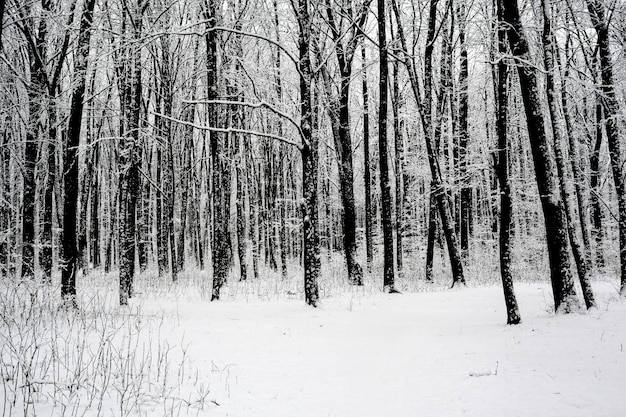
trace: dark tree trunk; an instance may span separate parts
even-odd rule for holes
[[[401,119],[400,114],[403,99],[399,87],[399,61],[394,59],[393,68],[392,101],[395,147],[395,218],[396,240],[396,261],[398,273],[402,277],[403,261],[403,242],[402,238],[403,228],[404,202],[404,189],[403,191],[405,166],[404,155],[404,139],[403,135],[404,123]]]
[[[469,141],[468,120],[468,54],[466,38],[466,12],[465,0],[461,0],[459,5],[458,12],[460,58],[458,124],[459,147],[458,151],[459,163],[459,171],[461,186],[460,201],[460,236],[461,254],[466,260],[469,252],[469,243],[472,227],[472,191],[470,178],[468,178],[468,154],[469,149],[468,145]]]
[[[212,251],[213,273],[212,300],[219,300],[221,289],[226,282],[230,265],[230,234],[228,229],[230,209],[230,166],[227,154],[227,139],[223,133],[211,132],[210,148],[211,152],[212,170],[211,192],[213,204],[212,229],[213,227]],[[207,23],[206,43],[207,47],[207,100],[214,100],[218,99],[218,49],[218,40],[216,31],[212,30],[217,24],[217,0],[207,0],[204,12]],[[209,106],[207,119],[210,126],[214,127],[218,126],[218,114],[216,106]]]
[[[160,277],[167,273],[168,269],[167,238],[167,225],[164,221],[164,211],[165,205],[163,191],[165,184],[162,173],[164,164],[164,159],[162,150],[160,144],[156,144],[156,183],[157,185],[155,207],[156,231],[157,261],[158,267],[158,276]]]
[[[517,64],[518,71],[528,130],[538,188],[543,210],[546,230],[547,242],[555,307],[555,311],[566,313],[574,311],[578,308],[578,298],[576,294],[571,272],[568,248],[567,223],[559,190],[554,154],[547,137],[544,122],[535,68],[529,64]],[[523,29],[516,0],[505,5],[503,14],[504,20],[508,26],[508,37],[510,46],[514,56],[519,57],[524,62],[532,62],[527,41]]]
[[[394,255],[393,248],[392,206],[389,173],[387,131],[388,89],[388,59],[386,35],[386,11],[385,0],[378,0],[378,36],[380,60],[379,65],[379,121],[378,125],[379,143],[380,185],[381,190],[382,220],[384,255],[384,273],[383,286],[384,290],[392,293],[397,291],[395,287]]]
[[[151,193],[152,185],[147,178],[143,178],[140,182],[142,192],[141,201],[139,205],[137,213],[138,245],[138,260],[141,274],[148,269],[148,256],[151,245],[151,233],[152,229],[151,218]],[[153,153],[153,146],[146,146],[143,152],[144,156],[144,161],[143,168],[148,177],[151,172]]]
[[[340,9],[339,13],[334,9],[329,0],[326,4],[327,20],[334,43],[335,55],[337,59],[340,83],[338,98],[333,97],[329,90],[329,98],[332,103],[328,110],[337,114],[331,115],[331,120],[335,125],[333,129],[337,154],[342,208],[343,242],[348,272],[349,282],[355,285],[363,285],[363,269],[356,259],[356,209],[354,195],[354,177],[350,114],[349,108],[350,100],[350,87],[352,75],[352,63],[367,17],[367,13],[371,0],[365,0],[359,10],[355,12],[350,2],[333,4]],[[342,24],[346,20],[350,23],[345,29]],[[347,16],[347,19],[338,16]]]
[[[86,87],[87,67],[95,0],[87,0],[81,19],[77,48],[74,66],[73,81],[74,88],[72,92],[70,115],[68,123],[66,147],[64,154],[64,187],[65,197],[63,207],[63,242],[62,251],[63,261],[61,293],[62,298],[68,306],[76,306],[76,273],[78,258],[76,228],[78,195],[79,189],[78,150],[84,101],[84,95]]]
[[[427,282],[433,282],[434,280],[433,274],[435,241],[437,236],[438,221],[437,210],[437,202],[435,198],[434,188],[431,183],[429,200],[428,221],[427,239],[426,260],[425,278]]]
[[[592,151],[590,157],[590,184],[591,192],[590,196],[591,208],[591,219],[592,229],[591,233],[595,243],[595,263],[597,268],[602,269],[605,265],[603,244],[604,238],[604,231],[602,219],[602,210],[600,194],[601,183],[600,156],[603,138],[603,114],[602,105],[600,99],[600,93],[596,93],[595,98],[596,102],[595,111],[595,127],[595,139]]]
[[[578,219],[580,224],[583,244],[585,255],[589,261],[590,275],[593,275],[593,270],[591,246],[589,232],[588,200],[585,187],[585,180],[581,164],[581,157],[577,140],[572,125],[572,118],[569,106],[567,87],[567,82],[570,76],[569,69],[569,37],[567,37],[565,46],[566,62],[565,68],[561,72],[560,80],[561,98],[561,102],[563,110],[563,116],[569,144],[569,151],[578,209]],[[558,46],[555,48],[559,68],[563,68]]]
[[[442,177],[432,123],[432,64],[433,52],[436,30],[437,0],[430,0],[429,25],[426,40],[427,44],[424,55],[424,99],[421,105],[422,123],[426,138],[426,145],[430,169],[432,177],[431,192],[436,200],[444,234],[447,243],[453,278],[453,286],[457,284],[465,284],[464,272],[453,220],[449,195],[445,187]],[[410,74],[416,98],[419,100],[418,90],[416,85],[417,81],[413,71],[413,75]],[[402,41],[403,47],[406,52],[406,42]],[[401,40],[404,35],[400,34]]]
[[[132,46],[128,46],[129,61],[126,68],[129,82],[126,99],[124,115],[127,128],[124,132],[120,162],[122,172],[120,180],[120,205],[119,238],[120,254],[119,258],[120,294],[120,305],[126,305],[133,294],[133,282],[135,271],[136,234],[136,215],[137,195],[139,191],[139,167],[141,159],[140,128],[140,120],[142,89],[141,70],[141,51],[134,42]],[[138,42],[142,34],[143,13],[146,3],[142,0],[137,0],[132,11],[132,39]]]
[[[97,268],[100,264],[100,186],[100,175],[99,171],[100,155],[100,147],[99,143],[93,143],[93,163],[96,170],[93,177],[92,188],[92,195],[90,213],[91,220],[90,227],[90,233],[91,258],[90,260],[94,268]]]
[[[302,137],[302,145],[301,152],[302,160],[303,194],[302,214],[303,218],[303,244],[304,284],[305,300],[307,304],[316,307],[319,299],[318,281],[320,270],[320,252],[318,222],[318,199],[317,195],[318,179],[318,139],[313,130],[312,67],[310,55],[312,22],[310,17],[308,0],[298,0],[297,14],[299,29],[298,45],[300,78],[299,83],[301,106],[300,104],[301,119],[300,126]]]
[[[373,255],[373,229],[374,225],[372,203],[372,193],[371,188],[372,184],[370,172],[371,172],[370,148],[369,119],[369,100],[367,80],[367,73],[365,43],[363,42],[361,46],[362,66],[363,78],[362,83],[363,105],[363,124],[364,168],[365,207],[365,229],[366,251],[366,258],[367,272],[372,273]]]
[[[512,325],[521,323],[521,318],[514,290],[511,262],[511,253],[512,203],[509,176],[508,112],[508,86],[509,70],[507,64],[501,59],[497,65],[497,86],[496,91],[498,148],[496,169],[500,187],[500,227],[499,242],[501,275],[504,296],[507,313],[507,324]],[[503,19],[503,0],[497,0],[498,26],[497,35],[498,49],[502,58],[508,51],[506,44],[506,28]]]
[[[46,183],[44,193],[44,210],[43,217],[42,246],[40,258],[40,267],[41,267],[44,281],[50,283],[52,275],[53,257],[53,202],[54,188],[56,180],[56,168],[57,170],[56,157],[57,126],[56,105],[50,105],[48,109],[48,127],[47,172]]]
[[[45,103],[46,82],[45,65],[41,60],[46,59],[47,51],[47,19],[41,18],[39,22],[39,26],[37,36],[29,51],[30,73],[30,84],[28,90],[28,121],[24,154],[23,177],[22,222],[22,259],[21,278],[26,279],[34,279],[35,255],[35,198],[36,190],[35,171],[38,153],[38,145],[40,134],[40,120]]]
[[[591,266],[591,261],[583,247],[576,210],[576,203],[571,176],[566,164],[566,150],[563,136],[567,134],[559,107],[559,100],[554,78],[555,64],[553,40],[553,35],[551,27],[551,12],[546,0],[542,0],[543,18],[543,30],[542,37],[546,75],[546,90],[548,105],[552,128],[555,153],[555,158],[561,193],[566,216],[569,240],[577,267],[580,282],[587,309],[595,305],[594,297],[590,282]]]
[[[618,117],[620,110],[620,105],[617,99],[613,79],[613,65],[610,47],[609,24],[605,16],[606,11],[602,0],[587,0],[587,4],[593,25],[596,31],[600,62],[602,85],[602,98],[603,106],[606,112],[606,131],[612,171],[618,203],[619,213],[619,233],[620,268],[621,283],[620,294],[626,298],[626,183],[623,174],[624,157],[622,147],[623,146]]]

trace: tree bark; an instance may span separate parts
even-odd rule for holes
[[[496,0],[497,4],[498,24],[497,34],[498,48],[501,58],[497,65],[497,85],[496,92],[498,148],[496,169],[500,187],[500,224],[499,243],[501,276],[504,296],[507,313],[507,324],[512,325],[519,324],[521,320],[519,309],[514,290],[511,262],[512,251],[511,246],[512,205],[509,175],[508,113],[508,84],[509,72],[508,65],[502,58],[508,51],[506,44],[506,27],[503,18],[503,4],[505,0]]]
[[[621,137],[618,124],[618,115],[620,111],[620,106],[616,96],[613,78],[613,65],[610,47],[610,40],[608,22],[605,16],[605,7],[602,0],[587,0],[587,5],[597,36],[597,41],[600,58],[600,62],[602,85],[602,101],[606,116],[606,129],[611,165],[618,203],[619,213],[619,231],[620,269],[621,284],[620,291],[621,296],[626,297],[626,182],[623,175],[624,156],[622,148]]]
[[[464,259],[467,259],[469,252],[469,242],[472,229],[472,191],[470,178],[468,176],[469,131],[468,128],[468,54],[466,38],[466,16],[467,12],[465,2],[467,0],[461,0],[459,5],[458,12],[460,59],[459,88],[459,104],[458,125],[459,147],[458,151],[459,155],[459,171],[461,186],[460,201],[460,239],[461,253]]]
[[[367,272],[372,273],[373,255],[373,229],[374,225],[372,203],[372,193],[371,188],[372,184],[371,175],[370,143],[369,122],[369,99],[367,77],[366,55],[365,44],[363,41],[361,45],[362,69],[363,77],[362,84],[363,106],[363,124],[364,168],[365,207],[365,229],[366,251],[366,258]]]
[[[389,172],[387,133],[388,89],[388,58],[386,34],[386,4],[385,0],[378,0],[377,10],[378,14],[379,70],[379,120],[378,125],[379,147],[380,182],[382,211],[381,215],[383,234],[384,260],[384,271],[383,286],[384,290],[391,293],[398,292],[395,288],[395,278],[393,244],[392,213],[392,207]]]
[[[143,13],[147,5],[147,0],[137,0],[132,9],[132,32],[133,46],[126,46],[130,58],[126,65],[129,83],[123,106],[127,106],[123,112],[127,128],[124,133],[120,155],[120,164],[122,171],[120,182],[120,197],[119,244],[120,248],[119,265],[120,287],[120,305],[126,305],[133,294],[133,282],[135,271],[136,234],[136,214],[137,196],[139,189],[139,165],[141,160],[140,127],[142,84],[141,50],[136,46],[141,38],[143,21]]]
[[[70,114],[68,123],[66,147],[64,154],[64,176],[63,176],[65,196],[63,207],[63,244],[62,249],[63,261],[61,291],[62,299],[66,305],[74,307],[76,303],[76,273],[78,258],[76,228],[79,178],[78,173],[78,149],[80,138],[81,125],[86,85],[87,69],[93,12],[95,5],[95,0],[87,0],[85,4],[81,19],[77,47],[77,52],[74,64],[73,82],[74,88],[72,94]]]
[[[554,154],[547,137],[543,117],[535,68],[530,63],[532,59],[522,25],[516,0],[505,5],[503,15],[504,21],[508,26],[508,39],[513,55],[521,60],[517,66],[534,164],[537,183],[543,210],[546,230],[547,242],[555,307],[556,312],[568,313],[578,309],[578,298],[576,294],[571,273],[568,249],[567,222],[563,208],[563,203],[560,197]]]
[[[303,240],[304,252],[303,257],[305,302],[316,308],[319,298],[318,280],[320,271],[320,252],[318,222],[318,200],[317,196],[318,178],[318,143],[317,134],[313,131],[312,80],[312,67],[310,54],[312,21],[309,12],[308,0],[298,0],[297,12],[299,31],[298,43],[300,80],[299,79],[301,120],[300,127],[303,142],[301,150],[303,177],[303,202],[302,206],[303,226]]]
[[[584,298],[587,308],[592,308],[596,304],[590,282],[591,261],[583,247],[579,226],[572,180],[566,165],[566,150],[563,136],[567,135],[559,107],[559,100],[554,78],[555,64],[553,37],[551,26],[551,10],[547,0],[542,0],[543,20],[543,29],[542,38],[546,76],[546,92],[553,136],[557,171],[567,224],[568,235],[575,261]]]

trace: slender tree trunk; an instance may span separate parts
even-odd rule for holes
[[[373,255],[373,228],[374,226],[372,204],[372,194],[371,187],[372,183],[370,174],[371,170],[370,150],[369,117],[369,98],[368,91],[366,57],[365,44],[363,41],[361,45],[362,67],[363,78],[362,83],[363,105],[363,125],[364,169],[365,205],[365,229],[366,251],[366,258],[367,272],[372,273]]]
[[[378,36],[380,60],[379,65],[379,121],[378,125],[379,143],[380,180],[382,212],[382,220],[384,255],[384,273],[383,286],[384,290],[391,293],[398,292],[395,288],[395,279],[393,245],[392,214],[392,207],[389,172],[387,133],[388,87],[388,59],[386,35],[386,11],[385,0],[378,0]]]
[[[578,220],[580,224],[585,257],[589,260],[590,275],[593,274],[592,256],[589,232],[588,200],[585,187],[585,180],[581,166],[581,157],[577,139],[574,133],[568,100],[567,83],[570,75],[569,70],[569,36],[566,40],[565,49],[566,58],[567,62],[564,69],[558,47],[555,48],[557,60],[557,64],[562,69],[560,78],[561,102],[563,110],[563,117],[569,142],[569,151],[578,208]]]
[[[11,226],[12,212],[12,207],[10,203],[11,197],[11,172],[10,168],[11,152],[11,127],[5,125],[2,133],[0,145],[0,230],[6,231],[5,237],[0,242],[0,275],[2,278],[10,276],[11,266],[10,258],[11,248]]]
[[[43,280],[48,283],[51,283],[53,260],[53,202],[54,188],[56,180],[56,168],[57,170],[56,157],[57,126],[56,105],[50,104],[48,110],[48,127],[47,172],[46,183],[44,193],[44,204],[42,241],[42,247],[40,259],[40,265],[43,275]]]
[[[167,240],[167,224],[164,223],[164,202],[163,189],[165,186],[162,173],[164,164],[164,159],[162,150],[160,144],[156,144],[156,182],[157,186],[155,206],[156,230],[157,257],[158,271],[159,278],[167,273],[168,269]],[[157,124],[160,125],[161,121]]]
[[[433,52],[436,30],[437,0],[430,0],[429,25],[426,40],[427,44],[424,55],[424,99],[421,105],[422,109],[421,113],[423,129],[426,136],[426,144],[428,157],[432,178],[431,192],[436,200],[444,234],[446,239],[451,264],[453,279],[452,287],[457,284],[465,284],[462,261],[456,236],[449,195],[445,188],[442,177],[432,123],[432,64]],[[418,91],[416,85],[417,81],[413,70],[411,77],[415,94],[419,100]],[[406,52],[406,42],[402,41],[403,47]],[[404,36],[400,32],[401,40]]]
[[[466,0],[461,0],[458,9],[459,40],[460,54],[459,93],[458,135],[459,137],[459,171],[461,184],[460,203],[460,237],[461,253],[463,258],[467,259],[469,251],[469,242],[472,229],[472,190],[469,176],[468,175],[469,132],[468,127],[468,54],[466,38]]]
[[[551,27],[551,11],[547,0],[542,0],[543,20],[543,30],[542,37],[546,75],[546,92],[553,135],[557,173],[561,187],[560,187],[567,223],[569,240],[577,267],[580,282],[587,309],[595,305],[594,297],[590,282],[591,261],[583,247],[580,233],[572,180],[565,162],[566,156],[565,144],[563,136],[567,134],[559,107],[559,101],[554,78],[555,64],[553,40],[553,35]]]
[[[404,139],[403,135],[404,123],[400,117],[400,112],[403,99],[399,87],[399,61],[394,59],[393,66],[392,103],[395,146],[395,159],[396,163],[395,170],[395,218],[396,240],[396,261],[398,273],[401,277],[403,266],[403,246],[402,242],[404,203],[404,197],[403,192],[405,163],[404,160]]]
[[[602,98],[603,106],[606,112],[606,129],[611,165],[618,203],[619,213],[619,231],[620,269],[621,283],[620,294],[626,298],[626,183],[623,173],[624,156],[622,148],[623,135],[620,135],[620,129],[618,116],[620,112],[620,105],[617,99],[613,79],[613,65],[610,44],[609,27],[605,15],[606,11],[602,0],[587,0],[587,4],[593,25],[596,31],[600,62],[602,85]]]
[[[91,256],[90,261],[95,269],[100,265],[100,182],[100,174],[99,170],[100,156],[100,143],[93,143],[93,163],[96,171],[94,172],[92,186],[92,196],[90,210],[90,216],[91,218],[89,236],[90,236]]]
[[[602,269],[605,265],[603,244],[604,238],[604,231],[602,217],[602,209],[600,196],[601,180],[600,156],[603,138],[603,111],[599,91],[595,96],[596,103],[595,110],[595,139],[592,151],[590,157],[590,180],[591,196],[590,200],[591,204],[591,219],[592,229],[591,233],[595,243],[595,259],[596,267]]]
[[[39,22],[39,26],[34,45],[29,49],[30,74],[30,84],[28,90],[28,121],[24,151],[22,209],[22,262],[21,275],[22,279],[33,279],[35,272],[35,200],[36,190],[35,171],[39,149],[39,138],[41,134],[40,121],[45,103],[46,81],[45,66],[41,59],[46,59],[47,53],[47,19],[41,18]]]
[[[544,122],[535,68],[530,65],[518,64],[518,72],[526,116],[527,125],[533,157],[537,182],[544,215],[551,272],[551,277],[555,306],[555,311],[565,313],[572,312],[578,308],[578,301],[571,273],[568,249],[567,222],[563,208],[563,203],[560,197],[554,154],[547,137]],[[524,62],[532,62],[524,31],[521,24],[517,1],[505,4],[503,17],[505,22],[509,25],[508,32],[509,43],[514,56],[518,57]]]
[[[79,173],[78,166],[78,150],[84,101],[84,95],[86,87],[87,67],[95,0],[87,0],[82,14],[77,47],[77,52],[74,64],[73,82],[74,88],[72,94],[70,116],[68,123],[66,149],[64,153],[64,187],[65,197],[63,207],[63,261],[61,295],[65,303],[69,306],[76,306],[76,273],[78,258],[76,228],[78,196]]]

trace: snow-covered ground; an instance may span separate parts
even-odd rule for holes
[[[626,415],[626,300],[618,298],[615,281],[594,282],[599,308],[583,314],[556,316],[551,312],[552,297],[549,283],[528,283],[515,285],[523,321],[520,326],[507,326],[501,289],[497,286],[388,295],[365,289],[350,289],[337,296],[324,299],[319,309],[308,308],[297,296],[268,301],[255,298],[237,297],[212,303],[193,297],[171,295],[138,297],[141,310],[112,308],[107,314],[121,319],[99,320],[135,336],[114,336],[110,351],[118,354],[107,386],[115,387],[93,401],[90,410],[84,394],[81,407],[61,406],[52,400],[53,394],[32,396],[34,403],[28,408],[40,415],[108,415],[261,417],[504,416],[622,417]],[[132,362],[153,363],[130,373],[119,358],[132,354]],[[92,353],[112,337],[82,337]],[[24,404],[16,403],[10,411],[4,398],[4,416],[23,416]],[[2,348],[4,368],[17,367],[7,348]],[[142,381],[122,384],[122,372],[132,378],[143,372]],[[93,371],[96,389],[102,384],[104,371]],[[40,376],[40,391],[50,390],[48,376]],[[121,398],[138,402],[132,406],[120,407]],[[68,387],[57,390],[71,402],[79,398],[63,392]],[[0,397],[12,392],[5,381]],[[107,333],[92,323],[98,334]]]
[[[264,417],[435,416],[612,416],[626,416],[626,303],[618,297],[613,283],[594,284],[600,308],[581,315],[555,316],[551,311],[551,292],[548,284],[518,284],[516,288],[524,323],[513,327],[504,325],[506,319],[501,289],[497,287],[395,295],[354,293],[324,300],[321,309],[311,309],[298,300],[263,302],[198,302],[146,303],[146,310],[161,309],[176,322],[170,336],[175,340],[184,334],[189,343],[188,355],[199,369],[212,370],[210,399],[216,402],[208,415]]]

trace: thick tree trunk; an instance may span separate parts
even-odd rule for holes
[[[212,224],[213,231],[212,248],[213,280],[211,300],[219,300],[221,289],[226,282],[230,265],[230,234],[228,229],[230,214],[230,165],[227,153],[227,139],[223,133],[211,132],[210,137],[210,145],[212,168],[211,194],[213,203]],[[214,0],[207,0],[204,12],[207,23],[206,43],[207,51],[207,100],[214,100],[218,99],[218,39],[217,34],[213,29],[217,24],[217,14],[218,2]],[[216,106],[208,106],[208,124],[214,127],[218,126],[218,114]]]
[[[624,157],[622,147],[623,134],[621,136],[618,116],[620,112],[620,105],[617,99],[613,79],[613,65],[610,47],[609,27],[605,15],[606,11],[602,0],[587,0],[588,7],[592,22],[596,31],[600,62],[603,97],[602,95],[603,106],[606,112],[606,129],[611,165],[618,203],[619,215],[619,231],[620,269],[621,283],[620,294],[626,298],[626,183],[623,172]]]
[[[565,313],[571,312],[578,309],[578,301],[571,273],[568,248],[567,223],[559,190],[557,172],[553,151],[548,140],[545,129],[535,68],[529,64],[518,63],[517,67],[526,116],[527,125],[538,188],[543,210],[546,230],[548,251],[550,261],[551,277],[555,306],[555,311]],[[508,38],[513,55],[520,58],[522,62],[530,63],[532,60],[522,25],[516,0],[505,5],[503,17],[508,26]]]
[[[507,313],[507,324],[512,325],[519,324],[521,320],[519,309],[514,290],[511,262],[512,251],[511,246],[512,205],[509,175],[508,113],[508,84],[509,72],[508,65],[501,59],[497,65],[497,83],[496,92],[498,148],[496,169],[500,187],[500,226],[499,243],[501,276],[504,296]],[[503,4],[504,0],[497,0],[498,28],[497,32],[498,49],[501,57],[507,54],[505,22],[503,20]]]
[[[78,196],[79,190],[78,150],[84,101],[84,95],[86,87],[86,74],[95,0],[87,0],[81,19],[77,48],[77,52],[74,64],[73,83],[74,87],[71,100],[70,117],[68,123],[66,147],[64,154],[64,187],[65,197],[63,207],[63,242],[62,251],[63,260],[61,296],[67,306],[76,306],[76,273],[78,258],[76,228]]]
[[[563,136],[567,134],[559,107],[559,100],[554,78],[555,64],[553,40],[553,35],[551,27],[551,12],[546,0],[542,0],[543,20],[543,29],[542,38],[546,76],[546,90],[548,105],[552,128],[558,178],[560,183],[561,197],[563,201],[567,223],[569,240],[577,267],[580,282],[587,309],[595,305],[594,297],[590,282],[591,266],[591,261],[583,247],[576,210],[576,202],[571,177],[565,161],[567,156]]]
[[[312,22],[310,17],[308,0],[298,0],[297,12],[299,28],[299,35],[298,42],[300,78],[299,82],[301,103],[300,107],[301,119],[300,126],[302,137],[302,145],[301,152],[302,160],[303,194],[302,214],[303,218],[303,248],[304,282],[305,302],[316,308],[319,299],[318,280],[320,272],[320,252],[318,222],[318,199],[317,195],[318,179],[318,140],[316,134],[313,130],[312,67],[310,55]]]
[[[127,128],[124,133],[120,155],[120,162],[122,173],[120,180],[120,208],[119,237],[120,255],[119,259],[120,293],[120,305],[126,305],[133,294],[133,282],[135,271],[136,234],[136,215],[137,195],[139,191],[139,165],[141,160],[140,127],[141,99],[142,95],[141,62],[141,50],[133,44],[127,48],[130,58],[127,67],[129,84],[126,102],[122,104],[128,107],[124,112]],[[143,13],[145,4],[142,0],[138,0],[133,9],[133,30],[132,34],[133,40],[137,41],[141,38],[143,19]]]

